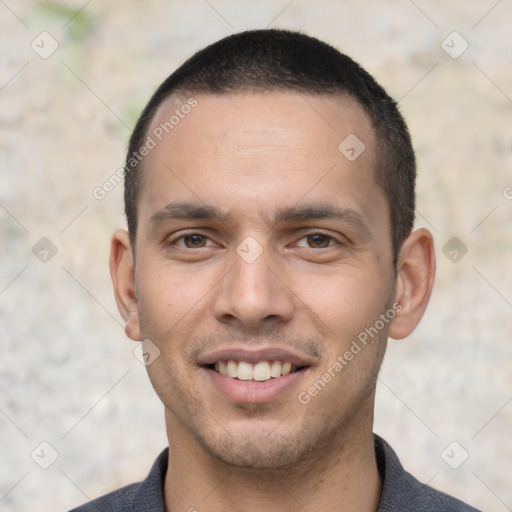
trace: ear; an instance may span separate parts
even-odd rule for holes
[[[401,304],[402,307],[393,320],[389,332],[390,337],[396,339],[403,339],[413,332],[421,319],[424,313],[430,297],[434,281],[436,265],[435,261],[434,246],[432,235],[427,229],[421,228],[411,233],[404,242],[398,256],[397,273],[397,280],[395,290],[395,302]]]
[[[141,340],[139,319],[137,298],[135,288],[135,269],[132,250],[129,235],[126,230],[119,229],[113,234],[111,242],[110,265],[110,271],[118,310],[125,321],[125,331],[127,336],[136,342]]]

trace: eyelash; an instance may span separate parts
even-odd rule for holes
[[[303,235],[298,241],[301,241],[309,237],[318,236],[318,235],[326,237],[329,239],[329,244],[325,247],[321,247],[317,248],[313,247],[305,247],[308,249],[318,250],[321,249],[327,249],[341,243],[337,238],[330,234],[320,231],[313,231]],[[211,238],[199,232],[192,232],[185,234],[183,234],[176,238],[169,241],[169,245],[174,245],[186,250],[203,249],[211,246],[208,245],[195,248],[187,247],[183,245],[179,245],[178,242],[183,241],[188,237],[191,237],[195,235],[211,241]]]

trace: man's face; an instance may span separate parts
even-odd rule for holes
[[[185,443],[229,464],[263,468],[287,467],[318,453],[341,432],[371,427],[375,380],[385,349],[388,324],[353,351],[353,358],[343,357],[364,330],[372,328],[393,303],[395,282],[388,208],[384,194],[375,182],[376,140],[368,118],[352,99],[327,96],[303,96],[292,93],[236,95],[197,95],[197,104],[144,159],[144,180],[138,206],[135,283],[141,339],[150,339],[161,353],[148,368],[150,378],[167,411],[168,431]],[[171,116],[183,102],[172,97],[158,110],[148,134]],[[365,151],[354,160],[350,147],[337,148],[352,133],[365,144]]]

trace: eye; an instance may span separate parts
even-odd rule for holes
[[[196,233],[186,235],[179,237],[181,238],[176,239],[175,244],[179,246],[191,249],[198,248],[206,247],[209,240],[209,238],[203,235]]]
[[[332,236],[322,233],[313,233],[302,238],[301,241],[304,240],[309,248],[318,249],[326,248],[331,246],[336,243]],[[299,242],[298,246],[305,246]]]

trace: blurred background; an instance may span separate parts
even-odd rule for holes
[[[437,244],[437,280],[430,306],[417,331],[408,340],[390,342],[378,388],[374,430],[390,442],[408,470],[421,480],[487,511],[512,511],[512,374],[511,370],[512,290],[512,147],[511,96],[512,5],[510,1],[448,2],[433,0],[330,1],[282,0],[264,1],[206,0],[136,1],[63,0],[55,1],[1,0],[0,5],[0,214],[1,246],[0,289],[1,327],[0,388],[0,510],[5,511],[63,511],[115,488],[144,478],[156,456],[166,445],[162,407],[135,352],[137,344],[127,339],[114,302],[108,270],[109,238],[115,227],[124,226],[121,184],[98,199],[92,193],[122,166],[128,138],[140,111],[160,82],[197,49],[230,33],[253,28],[273,27],[300,30],[327,41],[362,64],[397,100],[410,128],[419,163],[417,225],[430,228]]]

